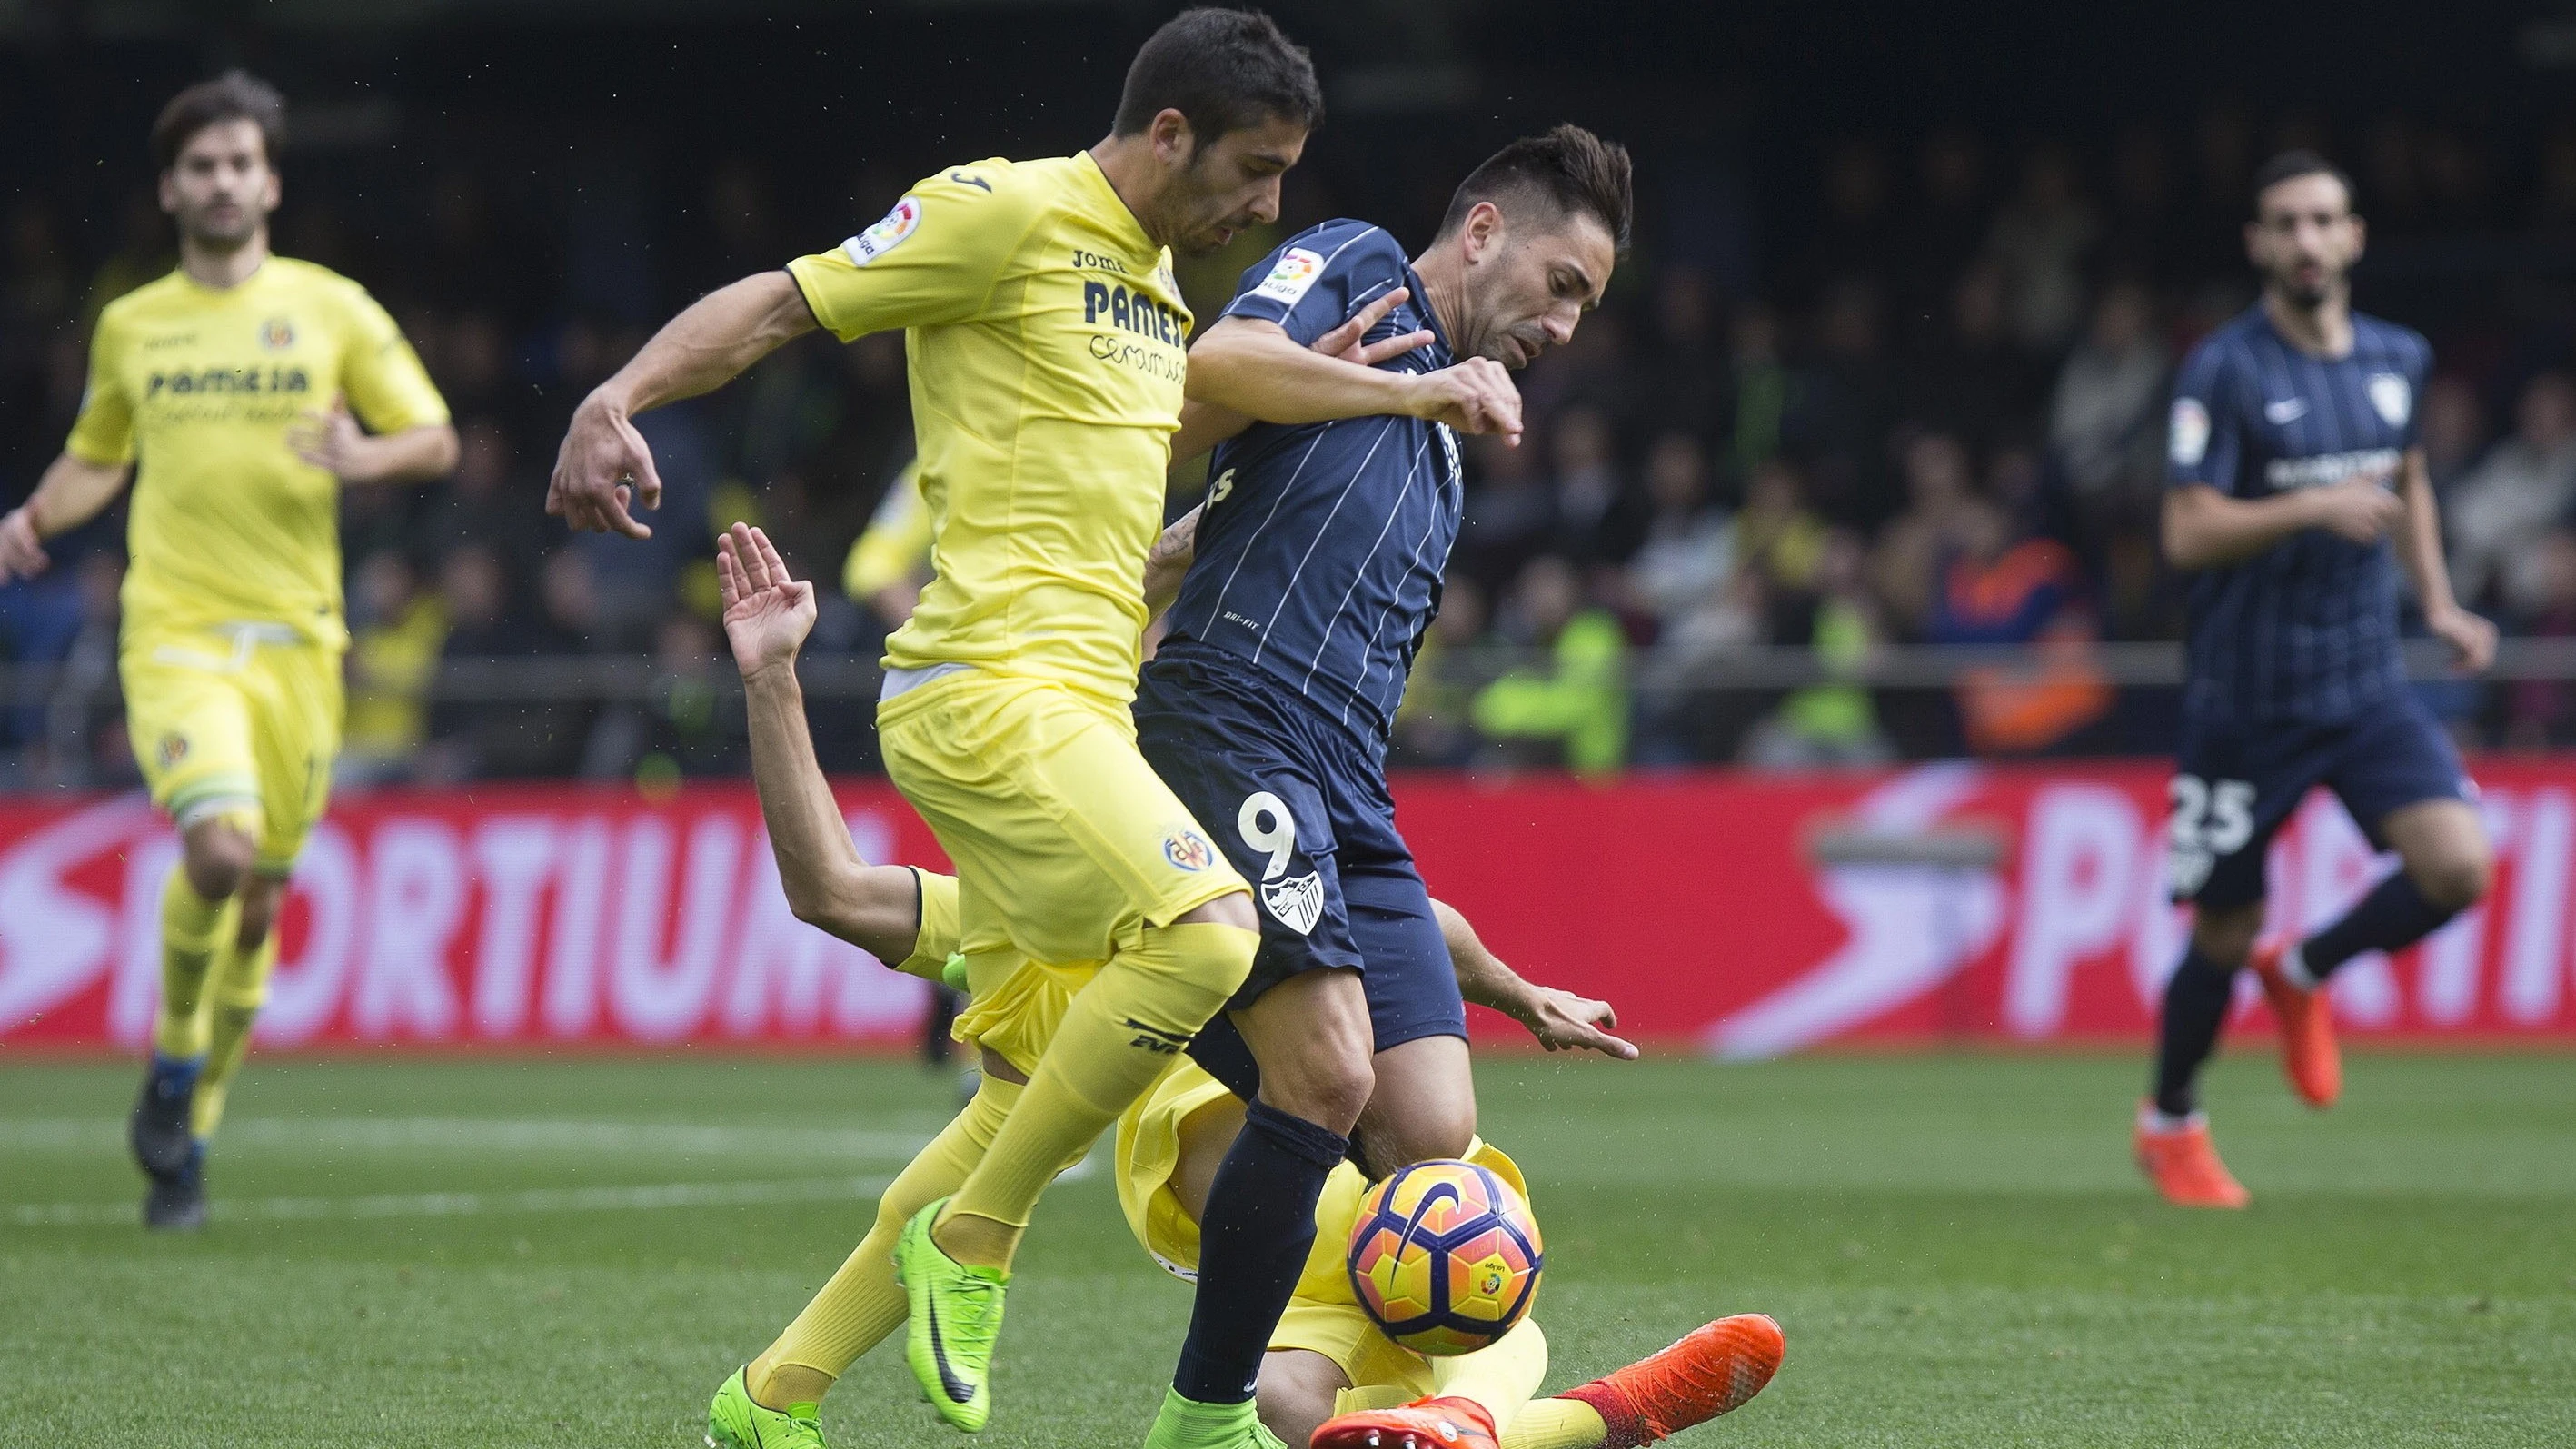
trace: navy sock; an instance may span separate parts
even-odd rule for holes
[[[2373,950],[2390,951],[2404,948],[2443,925],[2459,912],[2428,902],[2405,871],[2399,870],[2381,882],[2341,917],[2301,944],[2300,957],[2311,977],[2321,982],[2354,955]]]
[[[2234,972],[2189,947],[2168,984],[2159,1023],[2159,1043],[2152,1097],[2158,1110],[2176,1116],[2186,1116],[2196,1108],[2196,1075],[2214,1051],[2231,1001]]]
[[[1314,1238],[1314,1211],[1326,1177],[1348,1149],[1344,1136],[1257,1101],[1248,1106],[1245,1125],[1213,1179],[1203,1217],[1199,1271],[1193,1313],[1172,1386],[1183,1398],[1207,1404],[1238,1404],[1251,1400],[1270,1336],[1289,1301]]]

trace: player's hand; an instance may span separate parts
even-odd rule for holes
[[[577,408],[561,446],[549,486],[545,512],[561,518],[576,531],[613,532],[639,539],[651,537],[652,529],[632,517],[630,503],[649,510],[659,508],[663,488],[648,445],[626,415],[594,392]]]
[[[2308,496],[2312,499],[2313,525],[2355,544],[2366,545],[2376,543],[2400,522],[2404,515],[2404,501],[2375,477],[2358,477],[2314,489]]]
[[[718,541],[718,567],[724,629],[742,675],[747,679],[764,669],[783,664],[791,666],[817,618],[817,601],[812,582],[793,579],[779,554],[762,530],[737,521]]]
[[[2481,673],[2493,664],[2497,651],[2498,628],[2490,621],[2455,604],[2446,609],[2427,613],[2427,630],[2451,647],[2456,668],[2465,673]]]
[[[1341,325],[1320,336],[1311,350],[1349,362],[1370,367],[1430,344],[1436,337],[1430,329],[1419,329],[1371,343],[1363,342],[1367,333],[1410,296],[1409,289],[1398,287],[1378,296]]]
[[[0,517],[0,584],[16,579],[32,578],[50,567],[50,558],[43,546],[30,511],[22,506]]]
[[[1143,596],[1150,617],[1160,615],[1175,599],[1195,554],[1196,535],[1205,502],[1193,508],[1163,531],[1149,551],[1143,575]]]
[[[306,409],[285,435],[290,449],[306,463],[324,470],[346,483],[375,482],[380,470],[374,442],[362,429],[343,401],[335,399],[328,410]]]
[[[1423,374],[1417,380],[1415,416],[1446,424],[1460,432],[1501,434],[1508,445],[1518,446],[1523,430],[1520,394],[1503,365],[1488,358],[1473,357],[1452,366]]]
[[[1615,1010],[1605,1001],[1588,998],[1556,988],[1532,985],[1528,999],[1512,1013],[1542,1046],[1551,1052],[1566,1050],[1593,1050],[1620,1060],[1635,1060],[1640,1055],[1638,1047],[1602,1028],[1617,1026]]]

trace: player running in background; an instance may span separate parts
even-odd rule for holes
[[[298,853],[325,805],[342,723],[343,614],[337,521],[339,485],[423,481],[451,470],[459,449],[444,403],[391,318],[360,286],[321,267],[270,253],[268,223],[282,192],[276,161],[285,109],[275,89],[237,70],[179,93],[152,128],[161,206],[177,224],[180,268],[108,304],[96,325],[82,407],[63,450],[24,505],[0,519],[0,578],[33,575],[48,564],[43,541],[96,517],[134,480],[118,655],[130,739],[155,804],[175,821],[182,851],[161,898],[162,988],[149,1067],[130,1125],[131,1148],[151,1183],[143,1209],[147,1227],[191,1229],[205,1222],[204,1144],[219,1122],[277,957],[276,915]]]
[[[794,661],[816,615],[812,585],[794,579],[761,530],[737,524],[718,544],[726,634],[743,677],[755,784],[784,892],[796,915],[913,974],[937,980],[959,938],[956,878],[862,860],[813,752]],[[723,1449],[768,1449],[821,1443],[815,1407],[846,1367],[904,1321],[905,1297],[893,1278],[892,1251],[901,1229],[922,1207],[951,1191],[979,1160],[1021,1095],[1025,1068],[986,1043],[983,1084],[974,1100],[902,1172],[880,1200],[873,1228],[821,1291],[764,1352],[724,1382],[709,1409],[709,1440]],[[1600,1030],[1607,1006],[1526,982],[1484,951],[1462,919],[1443,910],[1462,980],[1472,999],[1519,1019],[1550,1048],[1583,1047],[1632,1056],[1635,1049]],[[1005,984],[1028,1019],[1009,1022],[1012,1045],[1042,1044],[1047,1022],[1061,1017],[1069,991],[1032,964]],[[1353,326],[1323,342],[1351,344],[1382,312],[1364,312]],[[1193,1176],[1204,1186],[1226,1146],[1217,1141]]]
[[[1462,1000],[1441,929],[1395,818],[1383,771],[1390,730],[1416,648],[1432,620],[1462,510],[1462,481],[1453,431],[1419,400],[1428,382],[1460,371],[1495,379],[1569,339],[1604,290],[1631,223],[1631,168],[1626,150],[1571,125],[1512,143],[1468,175],[1418,260],[1378,226],[1340,219],[1301,232],[1244,275],[1238,297],[1191,351],[1191,399],[1262,421],[1218,447],[1166,637],[1140,680],[1135,715],[1143,754],[1259,892],[1261,949],[1246,984],[1191,1053],[1250,1104],[1205,1202],[1207,1249],[1187,1338],[1148,1449],[1223,1449],[1266,1441],[1252,1403],[1264,1353],[1314,1242],[1316,1198],[1359,1132],[1372,1171],[1465,1152],[1476,1119]],[[1424,338],[1419,348],[1368,371],[1314,355],[1309,345],[1379,298],[1407,298],[1380,327]]]
[[[2134,1140],[2140,1164],[2168,1199],[2188,1206],[2241,1207],[2248,1197],[2214,1152],[2195,1087],[2230,1005],[2234,972],[2250,960],[2279,1022],[2286,1073],[2311,1106],[2330,1106],[2341,1088],[2325,982],[2355,954],[2407,947],[2479,900],[2490,882],[2490,850],[2456,749],[2407,686],[2399,649],[2395,561],[2411,581],[2427,627],[2471,671],[2492,662],[2497,631],[2454,601],[2440,547],[2438,514],[2415,417],[2432,358],[2420,334],[2350,310],[2348,272],[2364,249],[2349,180],[2319,155],[2294,150],[2259,170],[2246,249],[2264,281],[2262,301],[2197,345],[2174,384],[2163,530],[2167,558],[2191,579],[2187,680],[2171,830],[2173,894],[2196,907],[2192,939],[2165,993],[2152,1095],[2141,1107]],[[2339,919],[2307,938],[2255,946],[2264,917],[2266,847],[2310,788],[2329,786],[2375,846],[2396,851],[2401,865]]]

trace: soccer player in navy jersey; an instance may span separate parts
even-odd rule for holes
[[[2249,1199],[2213,1149],[2194,1086],[2228,1012],[2235,972],[2250,962],[2280,1023],[2285,1070],[2298,1095],[2320,1109],[2339,1095],[2340,1075],[2324,983],[2354,955],[2409,946],[2478,900],[2489,886],[2490,850],[2459,755],[2406,685],[2398,642],[2397,568],[2405,570],[2427,626],[2471,672],[2491,664],[2497,631],[2454,600],[2440,549],[2438,515],[2415,419],[2432,355],[2419,333],[2350,310],[2347,271],[2362,254],[2365,233],[2345,174],[2311,151],[2276,156],[2257,173],[2246,248],[2264,283],[2261,301],[2205,339],[2186,360],[2175,383],[2162,534],[2168,560],[2190,577],[2188,667],[2170,839],[2173,896],[2196,907],[2190,944],[2165,993],[2152,1095],[2141,1107],[2134,1140],[2140,1164],[2167,1198],[2183,1206],[2240,1207]],[[2334,923],[2306,938],[2255,945],[2264,914],[2266,846],[2313,785],[2330,787],[2375,845],[2397,853],[2401,865]]]
[[[1413,655],[1435,611],[1463,500],[1456,425],[1518,437],[1520,399],[1504,373],[1567,341],[1601,295],[1630,228],[1628,153],[1573,125],[1508,145],[1465,179],[1428,247],[1415,258],[1381,227],[1338,219],[1299,233],[1244,276],[1238,296],[1192,349],[1180,457],[1202,436],[1221,436],[1202,509],[1172,534],[1193,551],[1156,658],[1143,671],[1134,708],[1140,749],[1256,891],[1261,939],[1248,983],[1190,1050],[1249,1103],[1245,1123],[1208,1191],[1195,1307],[1177,1373],[1147,1449],[1277,1443],[1245,1414],[1272,1334],[1308,1254],[1319,1190],[1359,1133],[1366,1168],[1463,1154],[1475,1129],[1463,1009],[1438,922],[1394,817],[1383,774],[1390,727]],[[1412,336],[1420,345],[1369,370],[1315,354],[1309,345],[1371,305],[1403,297],[1368,337]]]

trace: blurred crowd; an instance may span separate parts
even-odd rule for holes
[[[1400,723],[1396,763],[1620,769],[1725,760],[1792,769],[1944,754],[2161,753],[2170,743],[2172,691],[2116,687],[2098,671],[2097,642],[2178,638],[2181,596],[2155,545],[2167,382],[2184,350],[2255,296],[2240,250],[2248,174],[2273,149],[2313,144],[2352,168],[2374,246],[2357,301],[2431,334],[2439,362],[2420,411],[2460,595],[2517,634],[2576,637],[2576,124],[2512,149],[2396,115],[2343,129],[2227,109],[2077,142],[2007,141],[1952,129],[1823,145],[1773,202],[1736,220],[1758,267],[1717,266],[1669,237],[1702,207],[1649,181],[1639,248],[1576,339],[1522,375],[1532,430],[1517,450],[1475,442],[1464,533]],[[313,190],[289,198],[278,246],[365,280],[401,319],[454,408],[464,447],[456,476],[431,488],[349,491],[343,528],[352,630],[347,768],[356,780],[550,776],[662,779],[743,768],[742,719],[717,625],[711,535],[736,517],[767,526],[800,571],[830,583],[899,478],[911,446],[900,339],[797,342],[728,391],[643,418],[669,492],[650,542],[570,536],[540,513],[546,475],[570,408],[688,294],[833,241],[785,222],[774,174],[750,160],[716,167],[655,242],[660,291],[616,296],[615,263],[532,229],[469,167],[427,181],[415,229],[360,236]],[[10,202],[0,247],[0,394],[11,493],[24,496],[77,406],[88,327],[105,301],[170,265],[165,224],[140,192],[104,236],[81,236],[39,195]],[[117,519],[63,541],[52,575],[0,591],[0,646],[26,670],[1,728],[19,784],[103,784],[130,775],[113,694]],[[2469,744],[2534,748],[2576,742],[2576,686],[2526,683],[2444,688],[2436,703]],[[870,660],[919,581],[898,568],[825,593],[816,651]],[[2030,645],[2011,666],[1968,670],[1940,689],[1869,689],[1836,675],[1905,643]],[[1320,176],[1292,186],[1286,223],[1184,271],[1204,312],[1288,229],[1337,212]],[[872,768],[871,709],[857,692],[815,708],[827,767]],[[650,685],[590,699],[510,660],[635,659]],[[1734,687],[1748,650],[1804,650],[1818,679],[1788,688]],[[471,676],[516,692],[496,701],[431,688]],[[879,177],[851,231],[901,185]]]

